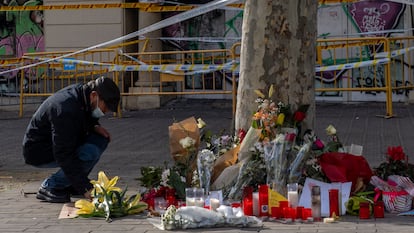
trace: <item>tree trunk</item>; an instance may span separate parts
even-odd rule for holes
[[[296,110],[298,106],[306,104],[310,105],[308,110],[303,129],[313,128],[315,115],[314,82],[316,51],[317,15],[318,0],[246,0],[243,18],[240,69],[240,75],[237,98],[237,106],[235,120],[235,129],[248,129],[251,124],[252,115],[258,107],[254,100],[258,97],[254,90],[259,89],[267,90],[273,83],[275,92],[272,97],[275,103],[281,102],[291,105],[292,110]]]

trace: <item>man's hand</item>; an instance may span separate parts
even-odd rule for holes
[[[99,125],[95,125],[94,129],[96,133],[97,133],[108,139],[110,141],[111,141],[111,137],[108,131],[103,127]]]

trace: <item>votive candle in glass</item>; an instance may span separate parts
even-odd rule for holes
[[[382,201],[378,201],[374,203],[374,217],[377,218],[384,218],[384,203]]]
[[[299,197],[298,194],[298,184],[296,183],[289,183],[291,184],[287,184],[288,200],[290,204],[290,207],[295,208],[298,206]]]
[[[340,215],[339,210],[339,190],[337,189],[329,189],[329,217],[333,217],[335,213],[335,216],[339,216]]]
[[[268,185],[264,184],[265,185],[259,185],[258,190],[259,188],[259,216],[268,216],[268,188],[269,190]]]
[[[248,187],[244,187],[243,191],[243,195],[242,206],[244,214],[248,216],[252,216],[253,214],[253,187],[247,186]]]
[[[370,218],[370,214],[369,203],[367,202],[360,202],[359,209],[359,218],[362,219],[368,219]]]

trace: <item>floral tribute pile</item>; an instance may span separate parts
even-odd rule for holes
[[[274,91],[272,85],[265,94],[257,89],[257,111],[253,114],[250,128],[228,133],[224,130],[216,135],[207,129],[207,124],[200,118],[191,117],[173,124],[169,128],[169,142],[172,164],[167,162],[160,166],[141,167],[140,185],[147,190],[141,194],[126,198],[125,192],[114,186],[118,178],[109,179],[101,172],[98,181],[94,181],[94,197],[92,202],[81,200],[76,203],[80,216],[103,216],[108,218],[141,212],[146,208],[152,216],[161,216],[161,229],[176,229],[218,226],[241,226],[260,225],[261,221],[253,216],[246,217],[240,209],[240,203],[243,198],[243,190],[248,188],[258,193],[259,186],[265,184],[275,193],[283,197],[287,197],[287,184],[294,183],[299,184],[299,196],[305,181],[309,178],[327,183],[339,183],[352,182],[351,192],[345,207],[347,214],[358,215],[361,201],[370,204],[370,214],[376,205],[383,202],[387,211],[397,213],[411,209],[414,192],[414,165],[408,163],[408,158],[401,147],[388,147],[387,160],[372,170],[363,156],[350,154],[340,140],[336,129],[332,124],[326,128],[327,140],[322,140],[316,136],[313,130],[302,128],[309,105],[304,105],[294,109],[288,104],[273,101],[272,96]],[[221,193],[220,206],[214,214],[196,206],[185,206],[186,189],[190,187],[203,188],[206,197],[212,191]],[[161,198],[166,202],[168,207],[160,211],[155,201]],[[226,209],[234,204],[233,210]],[[206,200],[205,207],[210,205]]]
[[[277,103],[272,100],[274,90],[272,85],[265,95],[262,91],[257,90],[257,111],[253,114],[251,127],[247,130],[241,129],[232,134],[228,134],[224,131],[216,135],[205,129],[207,125],[201,118],[196,119],[192,117],[172,125],[169,129],[171,155],[174,161],[173,165],[142,167],[141,172],[140,183],[149,190],[142,196],[152,209],[154,197],[169,197],[171,204],[185,199],[185,187],[202,187],[207,195],[209,190],[221,190],[225,200],[240,200],[242,196],[243,187],[252,186],[256,192],[259,184],[266,184],[279,193],[286,196],[286,183],[296,183],[303,184],[307,177],[317,179],[322,181],[331,182],[320,162],[322,156],[331,153],[344,153],[344,148],[338,137],[335,127],[330,125],[325,129],[329,140],[324,141],[317,137],[311,129],[302,129],[302,124],[306,117],[308,105],[299,106],[295,111],[290,105],[279,102]],[[362,184],[360,190],[369,182],[369,178],[359,179]],[[175,192],[174,198],[165,193]],[[332,168],[339,164],[328,164]],[[345,161],[350,159],[342,157]]]

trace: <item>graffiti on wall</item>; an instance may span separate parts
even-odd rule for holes
[[[356,3],[342,4],[342,9],[347,21],[351,24],[351,28],[345,26],[347,33],[352,34],[349,32],[356,31],[362,37],[388,37],[392,34],[392,30],[398,28],[405,10],[405,4],[385,1],[361,1]],[[351,70],[351,74],[345,70],[334,72],[317,73],[316,87],[343,87],[345,81],[351,80],[352,87],[381,87],[385,86],[384,66],[375,66],[375,68],[371,67],[365,67]],[[341,64],[345,63],[344,58],[349,62],[361,60],[370,60],[374,59],[373,54],[383,51],[384,47],[376,45],[367,45],[361,48],[358,48],[350,52],[344,57],[335,57],[330,53],[326,53],[322,63],[327,64]],[[400,78],[400,81],[396,80],[394,85],[407,85],[401,82],[403,73],[392,67],[390,68],[396,71],[393,74]],[[330,93],[317,93],[321,96],[341,96],[341,92],[332,92]],[[360,92],[366,95],[376,95],[380,92],[374,92]],[[394,92],[398,95],[406,95],[406,92]],[[393,63],[391,66],[399,66],[400,64]],[[322,36],[330,33],[324,33]],[[345,74],[349,74],[348,78]]]
[[[0,11],[0,56],[10,56],[19,57],[26,52],[44,51],[43,17],[43,11]],[[4,0],[0,5],[16,6],[20,5],[25,6],[43,5],[43,2],[39,0],[18,1],[14,0]]]
[[[0,11],[0,57],[21,57],[24,53],[31,52],[40,52],[45,51],[43,24],[44,19],[42,11]],[[0,93],[13,93],[19,90],[17,78],[18,77],[18,72],[10,72],[0,77]],[[3,0],[0,4],[2,6],[30,6],[43,5],[43,0]]]
[[[215,10],[202,15],[170,26],[163,29],[163,37],[168,37],[173,39],[164,41],[164,48],[170,49],[187,50],[200,50],[223,49],[228,49],[234,44],[221,41],[212,41],[207,38],[222,38],[235,36],[240,38],[241,24],[243,15],[241,10],[235,12],[229,16],[225,10]],[[216,72],[194,75],[186,77],[186,88],[196,88],[216,89],[222,89],[224,80],[231,81],[232,74],[216,71]],[[200,56],[199,62],[205,64],[218,64],[223,61],[219,59],[209,61]],[[165,19],[177,13],[168,13],[163,16]],[[176,38],[189,38],[189,40],[180,40]],[[197,59],[197,54],[195,58]]]

